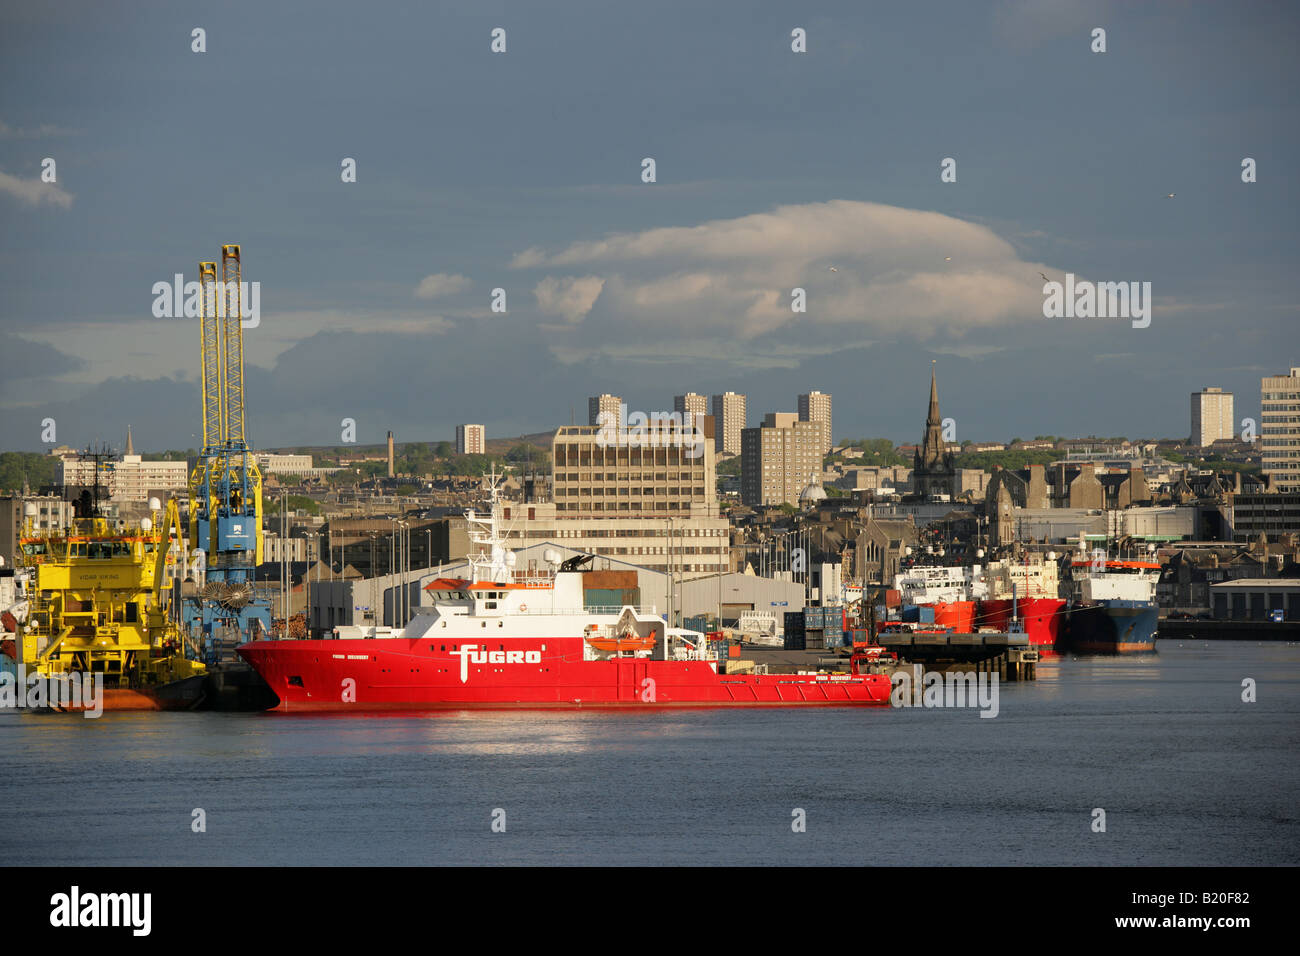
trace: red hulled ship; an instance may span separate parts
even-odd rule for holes
[[[991,562],[986,568],[985,575],[988,597],[980,601],[976,621],[977,625],[1002,632],[1010,630],[1014,620],[1018,619],[1030,642],[1045,657],[1055,656],[1063,632],[1065,600],[1059,597],[1059,576],[1054,554],[1049,553],[1047,560]]]
[[[238,648],[238,654],[256,670],[279,698],[279,711],[317,711],[536,706],[791,706],[889,704],[889,676],[859,672],[866,655],[854,655],[850,673],[727,674],[701,633],[668,627],[654,609],[627,605],[620,608],[584,607],[582,558],[551,562],[553,570],[539,575],[515,571],[515,559],[499,535],[499,511],[494,484],[488,513],[467,512],[471,538],[479,548],[464,578],[440,578],[425,587],[432,600],[403,629],[339,628],[331,639],[253,641]]]
[[[957,633],[971,633],[975,632],[976,598],[983,593],[983,586],[978,567],[930,565],[917,565],[895,575],[894,585],[904,606],[932,607],[935,626],[949,629]]]

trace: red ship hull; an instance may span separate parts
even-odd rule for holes
[[[353,711],[452,707],[695,706],[807,706],[888,705],[891,686],[889,676],[876,674],[830,675],[728,675],[715,673],[716,662],[647,660],[639,657],[584,661],[582,638],[516,640],[506,644],[444,644],[425,639],[396,638],[377,640],[340,639],[254,642],[238,647],[238,652],[262,677],[279,698],[278,711]]]
[[[1065,601],[1053,598],[1029,598],[1016,601],[1009,599],[984,600],[979,603],[978,626],[992,628],[998,631],[1008,631],[1012,620],[1013,606],[1019,604],[1017,609],[1031,645],[1038,648],[1044,656],[1053,656],[1062,630]]]

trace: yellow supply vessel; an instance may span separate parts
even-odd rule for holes
[[[134,524],[99,516],[97,506],[83,498],[83,506],[66,530],[35,529],[29,520],[20,539],[20,560],[34,571],[27,622],[20,630],[17,645],[19,667],[46,679],[81,675],[83,680],[103,675],[103,708],[125,710],[190,709],[203,700],[206,668],[190,658],[179,627],[170,619],[168,603],[172,567],[180,551],[179,518],[175,500]]]

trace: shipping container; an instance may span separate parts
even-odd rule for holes
[[[801,630],[795,632],[787,630],[784,639],[784,650],[806,650],[805,633]]]
[[[901,620],[912,623],[924,623],[933,624],[935,620],[934,610],[933,606],[927,605],[903,605],[902,608]]]
[[[695,615],[689,616],[684,619],[683,625],[686,629],[698,631],[706,633],[714,629],[714,616],[705,614],[707,615]]]

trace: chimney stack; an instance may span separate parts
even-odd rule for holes
[[[395,475],[395,464],[394,441],[393,432],[388,430],[387,437],[387,475],[391,480]]]

